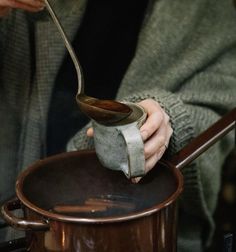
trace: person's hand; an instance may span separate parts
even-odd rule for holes
[[[147,113],[147,119],[140,129],[141,135],[144,142],[144,151],[146,163],[145,164],[145,169],[146,173],[152,169],[155,165],[161,158],[168,147],[169,143],[173,130],[170,124],[169,117],[159,104],[159,103],[151,99],[147,99],[140,102],[139,104],[144,108]],[[89,128],[87,131],[87,136],[92,137],[93,135],[93,129]],[[141,179],[138,178],[132,181],[137,182]]]
[[[6,15],[10,12],[11,9],[20,9],[25,10],[31,12],[36,12],[40,11],[44,8],[44,4],[43,0],[0,0],[0,17],[2,17]]]
[[[152,169],[155,165],[161,158],[168,147],[169,143],[173,130],[170,124],[170,118],[157,102],[151,99],[147,99],[140,102],[139,104],[144,108],[147,113],[147,119],[140,129],[141,135],[144,142],[144,147],[145,161],[146,159],[145,166],[145,171],[146,173]],[[142,177],[131,178],[132,183],[138,183]]]
[[[155,165],[161,158],[168,147],[169,143],[173,130],[170,124],[170,118],[157,102],[151,99],[147,99],[140,102],[139,104],[144,108],[147,113],[147,119],[140,129],[142,138],[144,142],[144,151],[146,163],[145,168],[146,173],[152,169]]]

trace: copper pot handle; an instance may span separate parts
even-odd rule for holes
[[[183,168],[195,159],[206,150],[229,132],[234,129],[236,130],[236,108],[232,110],[220,119],[206,130],[190,142],[187,146],[182,149],[171,158],[168,162],[169,163],[179,169]]]
[[[32,221],[26,220],[15,216],[10,212],[17,209],[21,209],[21,203],[19,199],[15,198],[15,199],[7,201],[1,208],[1,213],[5,221],[10,225],[18,229],[27,230],[40,231],[44,231],[49,229],[49,225],[46,222],[42,221]]]

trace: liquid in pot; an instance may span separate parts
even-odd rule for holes
[[[30,203],[41,209],[59,214],[81,218],[91,218],[114,217],[124,216],[129,214],[143,211],[165,201],[169,197],[174,193],[177,187],[177,182],[173,174],[167,167],[160,164],[148,174],[137,184],[133,184],[126,178],[122,172],[110,170],[102,166],[99,162],[94,152],[87,152],[79,156],[73,154],[61,159],[52,159],[46,163],[42,162],[35,170],[26,176],[23,183],[23,194]]]

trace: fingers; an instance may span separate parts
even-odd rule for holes
[[[153,154],[150,158],[146,159],[145,166],[145,173],[148,173],[155,165],[160,159],[164,153],[166,149],[165,145],[164,147],[162,146],[159,151],[159,153],[157,153]],[[133,177],[132,179],[131,177],[131,182],[135,184],[136,184],[143,178],[141,177]]]
[[[144,141],[144,151],[146,163],[145,164],[145,170],[146,172],[150,171],[161,158],[165,152],[170,140],[173,131],[171,127],[169,117],[157,102],[153,100],[148,99],[141,102],[140,103],[144,108],[147,112],[147,119],[144,125],[140,129],[142,137]]]
[[[144,147],[145,157],[146,159],[150,158],[152,155],[157,154],[160,152],[162,147],[164,147],[165,150],[168,147],[169,141],[172,134],[172,129],[170,126],[169,121],[169,117],[165,116],[164,117],[164,118],[158,129],[156,131],[145,143],[145,149]]]
[[[36,12],[42,10],[44,7],[44,2],[40,0],[1,0],[0,3],[0,9],[8,8],[20,9],[32,12]]]
[[[164,116],[163,112],[159,104],[153,100],[145,100],[139,103],[142,107],[143,106],[147,113],[147,119],[144,125],[140,129],[143,140],[144,141],[146,141],[160,126],[163,120]]]
[[[93,128],[88,128],[86,133],[88,137],[93,137],[94,136],[94,132]]]
[[[146,160],[145,167],[145,171],[146,173],[150,171],[161,158],[163,155],[166,149],[165,145],[164,147],[163,145],[158,151],[158,152],[153,154],[152,156],[147,159]]]
[[[172,128],[167,124],[163,123],[163,124],[157,132],[145,143],[144,147],[145,159],[146,159],[145,168],[146,172],[150,171],[161,158],[165,152],[169,144],[170,138],[173,132]]]

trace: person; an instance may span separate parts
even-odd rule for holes
[[[166,1],[148,0],[138,1],[130,0],[125,3],[121,1],[67,0],[50,0],[67,34],[72,41],[84,72],[86,94],[100,98],[123,100],[139,103],[146,109],[148,116],[146,123],[140,128],[143,139],[147,173],[164,154],[173,155],[191,140],[225,113],[235,106],[236,80],[235,70],[236,44],[236,11],[231,0]],[[1,0],[0,5],[0,114],[1,118],[0,139],[0,203],[14,196],[14,186],[17,175],[35,160],[67,150],[92,148],[92,131],[87,124],[88,120],[78,109],[74,98],[77,88],[77,81],[73,66],[55,26],[52,22],[41,0]],[[179,210],[178,251],[202,251],[210,244],[214,229],[213,215],[220,185],[221,164],[231,145],[225,141],[216,146],[183,171],[185,186],[180,202]],[[2,229],[2,237],[6,237],[7,231]]]

